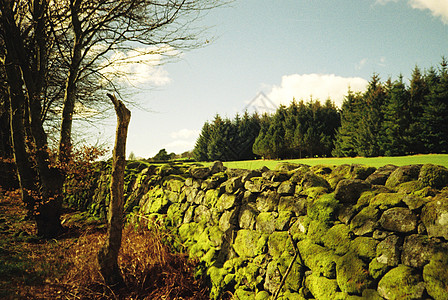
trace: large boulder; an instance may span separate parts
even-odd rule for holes
[[[349,252],[339,259],[336,267],[337,281],[341,291],[352,294],[356,294],[361,295],[362,291],[370,287],[373,283],[373,278],[369,275],[368,267],[357,255],[352,252]]]
[[[391,266],[397,266],[400,261],[400,251],[402,243],[402,239],[395,235],[391,235],[379,243],[376,249],[377,254],[376,261],[384,265]]]
[[[402,166],[394,170],[390,175],[385,184],[387,187],[394,188],[401,184],[402,183],[410,181],[417,180],[420,172],[421,166],[422,165],[405,165],[407,166]]]
[[[378,286],[378,292],[383,298],[388,299],[422,299],[425,291],[425,284],[422,280],[422,276],[420,274],[417,270],[404,265],[400,265],[395,268],[391,270],[379,281]]]
[[[448,169],[443,166],[430,164],[426,164],[422,166],[419,174],[418,179],[424,186],[428,186],[433,188],[440,189],[448,185]]]
[[[432,201],[426,204],[422,210],[421,219],[427,230],[429,236],[436,237],[442,237],[448,240],[448,201],[446,197],[448,193],[441,194]]]
[[[417,217],[412,211],[407,208],[401,207],[394,207],[385,211],[382,215],[379,222],[383,228],[387,230],[396,232],[407,233],[411,232],[415,230],[417,226]]]
[[[433,256],[429,264],[426,265],[423,270],[423,278],[425,282],[427,291],[430,296],[437,300],[447,299],[448,283],[448,255],[442,253]]]
[[[367,182],[373,185],[385,185],[386,182],[392,172],[396,169],[397,169],[397,166],[388,164],[390,165],[387,165],[379,168],[373,173],[366,178],[366,182]]]
[[[413,234],[414,235],[407,236],[404,241],[402,253],[401,258],[402,263],[408,266],[416,268],[421,268],[428,263],[434,255],[439,254],[444,255],[448,258],[448,243],[443,243],[438,239],[432,239],[427,237],[423,235]]]
[[[372,186],[369,184],[362,180],[358,179],[344,179],[339,182],[336,187],[335,192],[335,198],[339,200],[343,203],[356,203],[362,192],[367,190]]]

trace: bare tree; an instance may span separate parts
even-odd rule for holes
[[[118,75],[124,75],[122,66],[130,62],[146,63],[151,54],[171,54],[181,49],[198,47],[197,35],[202,31],[194,28],[192,21],[199,17],[201,12],[219,5],[219,1],[193,0],[102,0],[96,1],[78,0],[0,0],[0,65],[4,74],[9,100],[12,142],[23,199],[36,219],[39,235],[55,236],[61,230],[60,219],[64,175],[60,168],[54,165],[49,154],[48,130],[53,122],[60,122],[59,158],[62,166],[70,156],[73,118],[77,104],[93,104],[100,108],[105,105],[98,92],[106,90],[119,92]],[[122,58],[116,53],[126,53]]]

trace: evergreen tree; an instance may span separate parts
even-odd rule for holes
[[[384,116],[382,145],[382,149],[387,156],[405,155],[408,148],[407,142],[409,139],[405,136],[409,131],[410,122],[409,118],[410,116],[409,102],[410,96],[408,91],[403,82],[403,77],[400,75],[399,79],[393,83],[388,91],[384,106]]]
[[[441,67],[440,74],[438,74],[432,69],[428,74],[427,81],[429,93],[425,98],[426,102],[424,106],[422,117],[423,125],[423,138],[427,151],[435,153],[448,153],[448,75],[447,64],[444,58]]]
[[[199,137],[196,142],[195,147],[193,151],[193,158],[197,161],[206,161],[210,160],[208,156],[208,145],[210,141],[211,127],[211,125],[207,122],[205,122],[203,126],[200,134]]]
[[[360,113],[359,125],[355,134],[356,138],[356,151],[358,155],[369,157],[382,155],[380,144],[380,140],[382,132],[383,115],[382,111],[386,94],[384,89],[377,74],[374,74],[370,82],[367,90],[363,95],[362,99],[363,101],[360,107],[359,113]]]
[[[340,118],[341,125],[336,131],[334,143],[334,148],[332,152],[332,156],[345,157],[353,157],[357,155],[356,149],[357,145],[355,136],[357,130],[360,117],[359,114],[359,109],[361,101],[361,93],[354,94],[349,88],[348,93],[345,97],[341,107]]]
[[[425,96],[429,93],[425,79],[418,67],[415,67],[413,71],[412,76],[410,83],[409,94],[409,101],[408,105],[409,109],[409,127],[405,134],[405,138],[407,141],[407,153],[411,154],[420,153],[425,153],[425,146],[424,146],[422,133],[423,129],[422,120],[423,108],[425,104]]]

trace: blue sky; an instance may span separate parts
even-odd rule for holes
[[[325,100],[329,97],[339,105],[350,84],[352,90],[362,90],[375,72],[385,81],[389,76],[396,80],[400,73],[408,80],[415,65],[423,69],[439,65],[442,56],[448,56],[448,0],[236,0],[231,5],[210,11],[197,25],[208,29],[199,38],[204,41],[211,40],[205,47],[182,53],[179,58],[152,68],[142,68],[139,75],[145,79],[128,88],[134,92],[133,99],[146,109],[132,109],[132,117],[128,134],[127,153],[133,152],[136,156],[146,158],[154,156],[163,147],[169,152],[181,153],[192,149],[204,122],[212,120],[217,113],[232,118],[238,113],[243,113],[246,106],[259,92],[263,92],[276,104],[289,104],[293,98],[308,100],[312,94],[313,99]],[[108,126],[97,128],[99,138],[113,143],[114,122],[110,122]]]

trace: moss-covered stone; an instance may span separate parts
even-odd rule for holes
[[[340,206],[339,201],[335,198],[333,194],[327,194],[320,197],[316,200],[308,204],[307,211],[308,216],[312,219],[322,222],[328,223],[334,221],[336,218],[337,212]]]
[[[339,293],[338,291],[339,289],[337,281],[334,279],[329,279],[325,277],[319,276],[315,274],[312,274],[306,277],[305,283],[311,293],[315,299],[320,300],[337,299]]]
[[[390,266],[397,266],[400,260],[400,251],[402,243],[402,239],[396,235],[391,235],[386,238],[378,244],[376,251],[377,252],[377,256],[376,260],[381,263]]]
[[[433,256],[429,264],[426,265],[423,270],[423,278],[425,282],[427,291],[429,295],[436,299],[447,299],[448,283],[448,255],[445,253],[440,253]]]
[[[264,235],[260,232],[251,230],[247,230],[243,229],[238,231],[233,247],[235,251],[239,256],[244,257],[254,257],[259,254],[262,254],[266,249],[267,239],[267,235]]]
[[[223,279],[227,273],[225,269],[216,267],[217,266],[212,266],[207,269],[207,272],[206,272],[211,284],[211,291],[210,295],[211,299],[218,299],[222,292]]]
[[[442,237],[448,240],[448,201],[446,201],[447,198],[444,199],[441,197],[437,199],[426,204],[422,210],[421,219],[427,230],[429,236],[436,237]]]
[[[391,270],[379,281],[378,286],[378,293],[383,297],[387,299],[422,299],[425,289],[425,285],[422,279],[420,274],[414,269],[404,265],[400,265],[395,268]]]
[[[391,173],[398,167],[390,164],[379,168],[373,173],[366,178],[366,181],[371,184],[378,185],[385,185],[386,182]]]
[[[418,179],[424,186],[428,186],[433,188],[440,189],[448,185],[448,168],[438,165],[426,164],[422,166],[419,174]]]
[[[380,224],[384,229],[395,232],[409,233],[415,230],[417,226],[417,217],[412,211],[407,208],[401,207],[394,207],[385,211],[382,215],[379,221]]]
[[[273,233],[269,235],[268,244],[268,252],[273,258],[280,257],[286,250],[286,252],[294,254],[294,248],[288,232],[284,231],[280,231],[282,232],[273,232]]]
[[[276,218],[278,217],[278,213],[276,212],[261,212],[256,218],[256,227],[255,225],[256,230],[265,233],[270,234],[274,232],[275,230]]]
[[[349,249],[354,234],[347,225],[343,224],[337,224],[330,228],[325,234],[323,241],[324,245],[329,248],[334,250],[335,254],[341,255],[345,254]]]
[[[395,193],[381,193],[377,195],[370,201],[370,206],[383,210],[403,204],[402,199],[403,201],[404,195],[405,194]]]
[[[277,190],[278,193],[283,196],[289,195],[293,195],[295,191],[295,185],[293,182],[289,181],[285,181],[281,183]]]
[[[287,211],[292,212],[297,216],[303,215],[306,214],[306,207],[307,203],[306,199],[302,197],[288,196],[284,196],[279,198],[278,210],[279,212],[283,211]]]
[[[388,187],[392,188],[396,188],[400,183],[416,180],[418,179],[419,174],[421,167],[421,165],[408,165],[406,166],[402,166],[396,169],[392,172],[387,180],[385,185]]]
[[[371,185],[363,180],[357,179],[346,179],[339,181],[335,189],[335,198],[339,200],[342,203],[350,203],[355,204],[360,196],[362,192],[366,191],[366,190],[370,189]]]
[[[374,239],[370,237],[358,237],[354,239],[350,245],[350,250],[357,254],[359,257],[368,259],[370,260],[376,257],[376,249],[379,242]]]
[[[357,235],[364,235],[368,233],[372,233],[376,229],[377,225],[380,215],[380,211],[371,206],[369,206],[362,209],[358,214],[354,216],[350,224],[350,229]]]
[[[251,291],[248,291],[241,288],[240,288],[236,290],[234,295],[234,299],[239,300],[243,300],[248,299],[246,300],[251,300],[255,299],[255,292]]]
[[[307,234],[307,238],[311,241],[315,243],[323,245],[325,240],[325,238],[326,232],[332,227],[328,223],[322,222],[316,220],[312,220],[309,225]]]
[[[269,300],[270,298],[270,296],[269,292],[263,290],[263,291],[258,292],[255,297],[255,300]]]
[[[308,216],[304,215],[306,216],[301,216],[296,219],[292,224],[290,227],[289,231],[295,241],[304,239],[305,238],[308,230],[309,224],[311,220]]]
[[[231,210],[226,210],[221,216],[218,222],[220,230],[224,232],[230,229],[233,229],[237,227],[238,223],[238,210],[239,209],[235,208]],[[253,228],[248,228],[251,229]]]
[[[351,294],[356,294],[360,295],[364,289],[369,288],[373,283],[373,278],[370,276],[368,267],[357,255],[352,252],[349,252],[342,257],[337,262],[336,268],[337,282],[342,292],[345,292]]]
[[[266,212],[273,211],[277,209],[280,197],[280,195],[273,191],[262,192],[257,198],[256,201],[256,207],[258,211],[262,212]]]
[[[163,185],[167,190],[175,192],[180,193],[182,189],[185,184],[185,178],[179,175],[170,175],[166,177],[165,176]]]
[[[219,191],[217,190],[208,190],[205,192],[204,201],[204,205],[205,205],[210,208],[216,206],[219,198]]]
[[[220,212],[221,211],[222,213],[222,211],[233,208],[233,207],[239,203],[240,197],[234,194],[230,194],[224,193],[226,194],[222,194],[219,198],[216,205]]]
[[[240,228],[247,229],[255,229],[256,219],[256,218],[259,213],[260,212],[256,209],[255,204],[251,203],[247,203],[249,204],[242,205],[239,212],[238,221]]]
[[[404,182],[398,185],[395,189],[398,193],[405,194],[410,194],[414,193],[419,190],[421,190],[424,186],[421,182],[417,180],[412,180],[414,181],[410,181]]]
[[[369,272],[373,279],[377,280],[384,276],[392,267],[389,266],[380,262],[375,258],[369,263]]]

